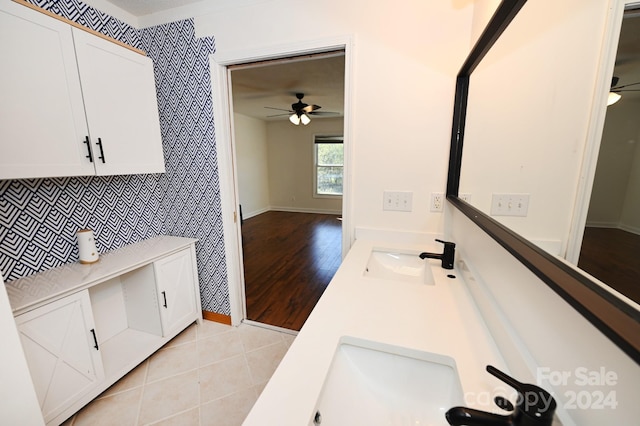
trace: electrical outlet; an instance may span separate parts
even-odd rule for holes
[[[529,198],[530,194],[493,194],[492,198],[491,213],[492,216],[517,216],[524,217],[528,215]]]
[[[383,196],[383,210],[394,211],[403,211],[408,212],[412,211],[412,197],[413,193],[405,191],[384,191]]]
[[[466,202],[470,202],[472,197],[473,196],[469,193],[460,193],[459,196],[460,199]]]
[[[431,193],[431,204],[430,211],[433,212],[441,212],[443,211],[444,203],[444,194],[442,193]]]

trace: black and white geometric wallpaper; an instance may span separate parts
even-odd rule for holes
[[[78,260],[75,232],[86,227],[94,230],[99,252],[106,252],[145,239],[164,234],[198,238],[196,249],[203,310],[230,315],[224,246],[208,57],[216,49],[213,38],[196,39],[192,19],[139,30],[75,0],[28,0],[34,4],[147,52],[154,64],[166,169],[164,174],[12,180],[0,180],[0,269],[7,282],[15,279]]]

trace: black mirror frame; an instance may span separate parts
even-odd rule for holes
[[[452,206],[460,211],[516,258],[603,333],[615,344],[636,362],[640,365],[640,313],[632,307],[577,270],[546,252],[458,197],[470,77],[473,71],[528,0],[503,0],[471,51],[465,62],[457,75],[446,198]]]

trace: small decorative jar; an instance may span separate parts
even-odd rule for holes
[[[97,262],[99,259],[99,254],[95,242],[95,238],[92,229],[82,229],[77,231],[76,236],[77,236],[79,255],[79,260],[81,264],[91,264]]]

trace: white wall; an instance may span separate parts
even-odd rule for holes
[[[632,163],[632,167],[630,171],[626,197],[621,218],[620,225],[622,228],[635,233],[640,234],[640,151],[638,138],[636,140],[634,154],[634,159]]]
[[[496,216],[495,218],[529,239],[560,241],[562,254],[567,243],[587,135],[608,5],[600,0],[567,0],[561,2],[531,1],[526,4],[471,77],[460,191],[472,194],[472,204],[485,212],[490,212],[492,193],[530,193],[529,211],[527,218]]]
[[[607,11],[607,2],[569,0],[561,2],[541,1],[527,3],[517,20],[526,21],[522,31],[512,31],[508,46],[494,53],[490,64],[508,64],[510,72],[489,77],[483,86],[473,76],[460,192],[471,192],[473,203],[488,212],[490,193],[503,191],[528,192],[532,194],[530,218],[502,221],[529,238],[557,237],[565,239],[568,232],[589,120]],[[637,399],[640,370],[636,363],[525,267],[463,215],[448,206],[447,238],[457,242],[457,257],[465,262],[469,270],[467,283],[513,375],[523,380],[537,383],[551,391],[559,404],[558,414],[565,425],[633,424],[640,415]],[[600,376],[603,369],[616,375],[615,384],[582,385],[577,374],[578,367]],[[618,406],[570,408],[571,395],[594,402],[599,392],[613,397]],[[568,375],[565,382],[553,384],[542,378],[543,371]],[[491,121],[492,116],[502,117],[499,122]],[[477,19],[484,19],[488,15],[478,13]]]
[[[619,227],[640,232],[640,150],[638,146],[640,142],[640,123],[637,116],[640,109],[640,102],[623,99],[617,103],[608,107],[599,155],[587,220],[587,226]]]
[[[294,45],[349,36],[353,38],[353,61],[351,69],[346,70],[351,77],[349,112],[350,126],[346,137],[351,146],[353,162],[350,174],[352,185],[352,226],[439,233],[443,230],[443,214],[429,212],[430,193],[445,191],[455,80],[455,76],[468,51],[473,1],[469,0],[437,1],[409,0],[401,3],[382,1],[351,0],[347,2],[336,0],[301,2],[290,0],[272,0],[233,10],[195,17],[197,36],[215,36],[217,57],[233,57],[234,52],[258,52],[284,45]],[[398,190],[413,191],[413,211],[409,213],[382,211],[383,190]]]
[[[269,173],[270,205],[272,209],[279,210],[341,214],[343,201],[339,198],[314,198],[314,135],[343,135],[343,118],[314,118],[307,126],[294,126],[288,120],[284,121],[269,122],[267,125]]]
[[[531,272],[462,214],[451,210],[451,228],[448,237],[457,243],[457,258],[465,261],[476,279],[466,281],[499,348],[512,374],[522,381],[539,384],[553,394],[558,403],[564,426],[573,424],[582,426],[619,425],[636,424],[640,414],[640,406],[637,402],[640,379],[640,369],[636,363],[619,349],[581,315]],[[614,409],[606,405],[602,408],[568,409],[571,395],[581,396],[583,402],[596,400],[598,392],[603,392],[605,396],[612,392],[618,404]],[[578,368],[583,368],[602,377],[601,368],[616,374],[615,385],[581,385]],[[537,378],[542,377],[543,369],[549,372],[570,373],[564,385],[553,385]]]
[[[269,187],[267,129],[266,122],[240,114],[234,114],[236,162],[239,199],[245,219],[269,210]]]
[[[267,122],[240,114],[234,114],[238,190],[244,218],[249,218],[269,210],[341,214],[342,210],[342,198],[317,198],[313,197],[314,185],[314,135],[343,135],[343,118],[315,118],[306,126],[294,126],[288,120],[271,122]]]

